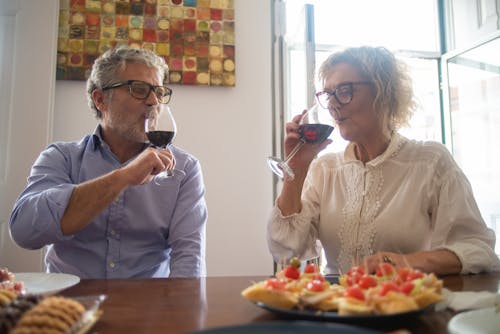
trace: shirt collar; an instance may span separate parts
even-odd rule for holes
[[[100,124],[98,124],[95,129],[92,135],[92,137],[93,149],[96,150],[100,147],[109,147],[102,137],[102,128]],[[144,143],[143,147],[141,151],[141,152],[148,147],[149,147],[149,143]]]
[[[409,140],[395,131],[391,137],[390,142],[386,150],[381,154],[374,159],[366,163],[366,165],[376,166],[380,164],[396,154],[397,154],[400,148]],[[355,153],[355,149],[356,143],[350,142],[347,146],[344,152],[344,159],[347,161],[360,161],[356,157]]]
[[[105,144],[104,140],[102,138],[102,128],[100,124],[98,124],[95,129],[92,135],[92,139],[93,145],[94,150],[96,150],[104,144]]]

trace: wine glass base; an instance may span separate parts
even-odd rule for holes
[[[154,183],[157,185],[161,186],[167,184],[174,176],[175,175],[173,171],[165,171],[159,174],[154,177]]]
[[[293,170],[282,160],[278,158],[274,157],[268,157],[267,161],[270,168],[273,172],[275,174],[281,178],[284,178],[289,180],[293,180],[295,175],[294,174]]]
[[[155,176],[153,180],[154,184],[158,185],[159,186],[169,186],[173,184],[181,182],[186,176],[186,173],[181,169],[173,169],[175,170],[171,170],[165,171]],[[165,173],[168,173],[167,176],[164,176]]]

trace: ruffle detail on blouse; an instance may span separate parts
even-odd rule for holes
[[[373,223],[379,212],[381,204],[381,192],[383,187],[384,181],[381,164],[388,159],[396,155],[408,140],[398,134],[394,134],[385,152],[375,159],[364,165],[354,158],[354,144],[349,144],[344,153],[344,157],[351,162],[344,167],[347,187],[346,192],[346,203],[342,210],[343,220],[339,234],[339,238],[341,242],[341,251],[338,255],[337,260],[339,267],[342,272],[346,272],[352,265],[357,263],[366,256],[373,254],[373,245],[376,235],[376,230]]]

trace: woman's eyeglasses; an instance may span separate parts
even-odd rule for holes
[[[353,85],[368,85],[373,83],[366,81],[361,82],[349,82],[340,84],[335,90],[331,91],[323,91],[316,93],[316,97],[319,103],[323,108],[328,109],[331,104],[331,99],[333,96],[340,105],[345,105],[351,102],[353,97]]]
[[[161,104],[166,104],[170,101],[172,93],[172,89],[165,86],[158,86],[152,85],[146,82],[137,80],[129,80],[127,81],[123,81],[112,84],[103,88],[103,91],[120,87],[125,86],[129,86],[129,92],[131,96],[138,99],[143,100],[147,99],[152,90]]]

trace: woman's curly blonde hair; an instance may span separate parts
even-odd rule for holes
[[[346,63],[358,69],[362,75],[372,82],[375,90],[374,109],[383,114],[384,120],[390,133],[408,124],[416,108],[416,104],[413,93],[412,81],[406,64],[396,58],[393,53],[382,47],[375,47],[363,46],[349,48],[331,55],[323,62],[318,71],[320,81],[323,85],[335,65],[342,63]]]

